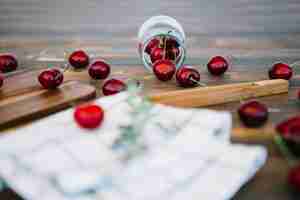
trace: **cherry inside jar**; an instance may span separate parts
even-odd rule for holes
[[[152,72],[152,68],[154,63],[160,60],[168,60],[172,62],[177,68],[181,67],[185,59],[186,54],[185,41],[186,37],[183,29],[181,25],[173,18],[166,16],[155,16],[146,21],[141,27],[138,34],[139,46],[139,53],[144,66]]]

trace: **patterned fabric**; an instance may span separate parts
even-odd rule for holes
[[[92,130],[85,130],[78,127],[73,119],[73,108],[48,117],[16,130],[10,130],[0,138],[0,175],[8,186],[12,188],[25,199],[32,200],[93,200],[97,199],[112,200],[161,200],[165,199],[176,200],[188,199],[217,200],[229,199],[238,191],[240,187],[250,179],[265,162],[267,155],[265,147],[230,144],[231,116],[228,112],[219,112],[202,109],[183,109],[157,105],[152,105],[139,112],[135,109],[140,108],[142,100],[138,97],[133,98],[125,92],[114,96],[99,99],[95,103],[101,105],[105,111],[105,119],[100,129]],[[133,138],[133,129],[138,131]]]

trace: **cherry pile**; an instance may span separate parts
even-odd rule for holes
[[[107,79],[111,72],[111,68],[109,64],[103,60],[98,59],[94,60],[89,66],[90,59],[87,53],[82,50],[78,50],[73,52],[68,58],[69,66],[73,67],[75,70],[88,68],[88,73],[92,80],[102,80]],[[63,82],[64,77],[63,73],[68,69],[68,65],[64,70],[60,70],[53,68],[42,71],[38,76],[38,80],[42,87],[46,89],[54,89],[60,86]],[[112,95],[124,91],[127,87],[124,81],[120,79],[113,78],[104,82],[102,89],[104,95]]]
[[[175,65],[180,57],[181,52],[179,43],[177,42],[175,38],[173,38],[170,36],[160,36],[154,38],[150,40],[146,46],[145,51],[149,56],[151,61],[152,66],[156,61],[161,60],[167,60],[172,61]]]
[[[166,48],[160,47],[161,43],[157,38],[150,41],[145,49],[145,52],[148,53],[151,59],[153,72],[157,79],[161,81],[170,81],[176,73],[176,81],[179,86],[186,88],[202,85],[199,81],[200,81],[200,74],[197,69],[190,66],[188,68],[185,64],[176,71],[176,61],[180,55],[179,45],[177,41],[172,39],[166,40]],[[207,68],[210,73],[215,76],[220,76],[224,74],[228,70],[229,66],[228,61],[224,57],[220,56],[216,56],[211,58],[207,65]]]

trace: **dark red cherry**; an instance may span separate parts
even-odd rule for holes
[[[102,124],[104,117],[104,112],[102,108],[100,106],[96,105],[84,105],[76,108],[74,114],[74,118],[78,125],[84,128],[92,129],[96,128]]]
[[[46,89],[54,89],[58,87],[58,86],[62,84],[63,80],[64,77],[62,72],[60,70],[56,69],[48,69],[41,72],[38,77],[38,80],[42,86]]]
[[[300,165],[299,165],[295,167],[291,168],[288,174],[288,182],[290,186],[294,189],[298,191],[300,191]]]
[[[246,126],[251,127],[259,127],[265,124],[268,118],[268,108],[263,104],[257,101],[253,100],[245,103],[240,106],[238,110],[238,113],[241,120]]]
[[[0,72],[3,72],[4,73],[13,71],[17,69],[18,65],[17,59],[12,55],[10,54],[1,54],[0,57]]]
[[[174,47],[177,48],[180,46],[178,42],[177,43],[176,39],[172,38],[168,38],[167,40],[166,38],[166,47],[167,49],[174,48]]]
[[[183,66],[177,70],[176,75],[176,80],[178,84],[179,85],[186,88],[191,87],[197,86],[199,81],[200,81],[200,74],[198,70],[191,66]]]
[[[151,40],[150,40],[145,49],[145,52],[149,54],[150,55],[153,49],[157,47],[159,47],[160,41],[159,39],[155,38]]]
[[[276,129],[279,134],[285,143],[287,147],[295,156],[300,157],[300,116],[297,116],[290,118],[287,120],[280,123],[276,126]]]
[[[157,48],[154,48],[151,52],[150,56],[151,60],[152,63],[156,63],[155,62],[164,58],[164,49],[159,47],[155,47]]]
[[[209,72],[213,75],[219,76],[220,75],[224,74],[227,70],[229,66],[229,65],[227,61],[224,57],[220,56],[216,56],[212,58],[211,59],[208,63],[207,66]]]
[[[272,67],[269,71],[269,75],[270,79],[283,79],[288,80],[292,77],[293,73],[293,69],[288,65],[284,63],[277,63],[272,66]]]
[[[169,60],[163,59],[164,60],[159,60],[154,63],[153,66],[153,71],[155,75],[159,80],[163,81],[167,81],[171,80],[176,71],[176,67],[175,67],[174,63]]]
[[[102,88],[102,91],[105,96],[116,94],[120,92],[125,90],[127,87],[127,86],[123,81],[118,79],[113,78],[108,80],[104,83],[104,84]]]
[[[70,55],[69,60],[70,65],[76,69],[81,69],[87,67],[89,64],[89,56],[82,50],[78,50],[76,51],[75,51]]]
[[[175,47],[172,47],[168,49],[167,47],[166,52],[166,59],[172,60],[173,61],[177,59],[180,53],[180,52],[179,48]]]
[[[106,63],[107,62],[100,60],[96,60],[98,61],[93,62],[90,67],[89,66],[88,72],[91,78],[96,79],[105,79],[109,76],[110,72],[110,65]]]
[[[4,81],[4,77],[1,73],[0,75],[0,89],[3,85]]]

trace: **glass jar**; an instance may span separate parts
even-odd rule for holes
[[[186,53],[185,43],[186,37],[184,31],[182,27],[174,18],[167,16],[154,16],[149,19],[143,24],[139,30],[138,35],[138,50],[143,64],[148,70],[152,71],[152,67],[154,63],[158,60],[164,59],[171,60],[176,66],[177,69],[182,65],[185,59]]]

